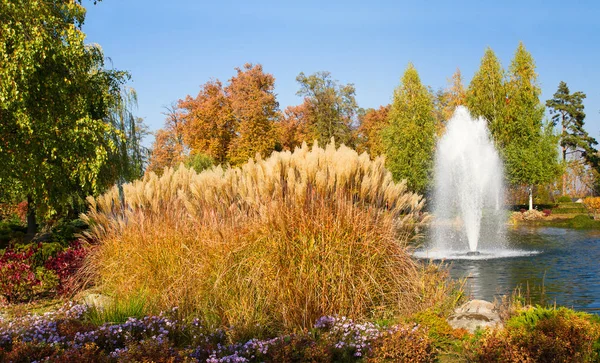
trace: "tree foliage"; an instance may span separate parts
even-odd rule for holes
[[[488,127],[497,144],[503,145],[507,142],[500,136],[503,134],[502,127],[506,102],[506,92],[504,82],[504,72],[499,60],[491,48],[487,48],[481,62],[480,67],[472,79],[467,90],[466,97],[466,104],[472,116],[485,118],[488,123]]]
[[[466,105],[466,91],[464,87],[460,70],[461,69],[457,69],[450,79],[448,79],[448,84],[447,88],[439,91],[435,94],[434,103],[434,113],[436,118],[437,132],[438,137],[444,133],[446,122],[451,119],[457,106]]]
[[[415,192],[424,193],[428,188],[433,165],[433,156],[435,145],[435,119],[433,115],[433,106],[432,97],[428,89],[422,84],[417,71],[413,65],[409,64],[401,80],[400,86],[396,89],[388,118],[389,125],[383,129],[382,134],[386,157],[386,166],[396,180],[406,179],[408,187]]]
[[[142,177],[148,160],[149,150],[142,145],[142,140],[149,134],[148,127],[144,124],[143,119],[136,117],[134,113],[137,106],[137,94],[134,89],[126,87],[122,89],[120,94],[115,103],[110,109],[105,121],[114,128],[116,132],[108,135],[115,146],[115,148],[109,152],[107,161],[102,168],[99,176],[105,187],[110,187],[116,181],[122,184]]]
[[[311,132],[309,123],[312,118],[309,105],[307,101],[297,106],[288,106],[282,113],[278,127],[279,133],[279,143],[282,149],[292,151],[297,147],[301,146],[304,141],[309,142],[311,141]]]
[[[279,107],[274,90],[275,78],[270,74],[263,72],[262,65],[245,64],[243,68],[236,68],[237,75],[231,78],[229,84],[225,90],[230,101],[232,110],[236,121],[236,137],[232,142],[228,152],[230,164],[237,165],[244,163],[259,153],[264,158],[274,150],[277,140],[277,133],[274,125],[279,115]]]
[[[193,153],[202,153],[211,157],[219,163],[224,164],[228,161],[228,153],[231,141],[235,138],[236,124],[231,102],[220,81],[214,80],[204,84],[196,98],[188,96],[177,105],[182,112],[182,131],[183,139]]]
[[[156,131],[155,136],[155,140],[152,146],[152,151],[147,171],[153,172],[161,176],[164,168],[169,167],[175,167],[185,160],[184,147],[179,141],[176,132],[171,128],[164,128]]]
[[[307,104],[309,123],[313,137],[321,145],[326,145],[333,137],[338,144],[342,143],[349,146],[353,146],[353,135],[352,130],[353,122],[357,112],[358,107],[355,98],[355,89],[353,84],[342,85],[336,80],[332,79],[330,72],[323,71],[307,76],[302,72],[295,78],[301,87],[297,94],[305,97],[305,103]]]
[[[577,153],[584,157],[592,166],[598,166],[598,158],[594,146],[598,144],[596,140],[587,133],[584,128],[584,120],[586,116],[584,109],[583,101],[587,96],[582,92],[577,92],[571,93],[566,83],[561,81],[556,92],[551,99],[546,102],[546,106],[550,109],[553,125],[561,127],[560,142],[563,161],[567,162],[567,155]]]
[[[508,81],[505,88],[508,96],[502,126],[495,130],[495,139],[500,141],[507,168],[507,175],[510,182],[515,185],[532,185],[546,183],[555,179],[561,171],[558,164],[557,146],[558,140],[553,134],[553,124],[543,124],[544,107],[540,100],[541,90],[537,80],[537,75],[533,58],[521,42],[520,43],[511,62]]]
[[[102,186],[97,175],[115,147],[114,137],[106,137],[117,132],[105,119],[119,98],[119,90],[127,75],[121,71],[105,70],[103,53],[99,47],[84,44],[85,35],[79,27],[85,19],[85,10],[80,3],[66,0],[48,2],[44,1],[15,0],[0,2],[0,166],[0,186],[5,190],[10,189],[28,197],[40,211],[50,213],[68,205],[74,195],[85,195],[99,192]]]
[[[384,149],[382,138],[382,131],[388,124],[388,117],[391,106],[387,105],[385,106],[381,106],[377,109],[367,109],[364,114],[359,117],[360,124],[358,130],[358,143],[357,147],[360,152],[367,152],[372,157],[383,155]]]

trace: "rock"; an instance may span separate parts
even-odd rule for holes
[[[98,309],[103,309],[109,305],[113,301],[110,297],[103,295],[95,293],[91,293],[84,295],[82,299],[81,299],[83,303],[89,307],[94,307]]]
[[[465,329],[472,333],[478,328],[497,327],[501,327],[502,323],[498,312],[493,303],[483,300],[471,300],[455,310],[454,314],[448,320],[449,324],[455,329]]]

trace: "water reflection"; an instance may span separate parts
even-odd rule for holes
[[[509,248],[521,250],[535,250],[540,252],[536,255],[484,260],[456,260],[451,262],[450,267],[451,275],[456,278],[467,277],[467,288],[472,297],[490,300],[513,292],[515,288],[521,287],[521,293],[533,303],[554,303],[600,314],[600,241],[600,231],[585,231],[555,228],[518,228],[508,232]]]

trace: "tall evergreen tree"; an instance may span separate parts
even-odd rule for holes
[[[566,163],[569,155],[575,154],[577,156],[583,157],[590,166],[594,167],[598,167],[598,157],[594,146],[598,144],[596,140],[587,133],[584,128],[584,120],[586,116],[584,109],[583,101],[586,97],[585,93],[579,92],[571,93],[566,83],[561,81],[556,92],[551,99],[546,102],[546,106],[549,108],[553,124],[561,128],[560,141],[562,161]],[[567,176],[564,172],[563,177],[562,194],[566,196]]]
[[[466,104],[471,114],[475,117],[482,117],[486,119],[488,123],[488,127],[497,144],[504,145],[507,140],[501,138],[503,126],[504,113],[506,102],[506,92],[504,78],[504,71],[499,60],[491,48],[487,48],[482,59],[480,67],[469,84],[466,95]]]
[[[401,83],[394,93],[394,97],[388,117],[388,125],[382,131],[382,136],[386,157],[387,167],[396,180],[406,179],[408,187],[415,192],[425,193],[429,185],[433,164],[433,155],[435,147],[435,119],[433,113],[433,105],[432,96],[427,88],[422,84],[417,71],[413,65],[409,64],[402,78]]]
[[[553,134],[552,124],[543,124],[544,106],[539,99],[541,89],[538,83],[534,60],[530,53],[525,49],[524,44],[520,43],[511,62],[506,87],[507,94],[504,118],[500,126],[494,130],[493,134],[497,142],[500,141],[501,151],[505,160],[507,176],[512,185],[529,185],[529,208],[533,209],[532,200],[533,186],[554,180],[560,173],[557,151],[558,140]]]

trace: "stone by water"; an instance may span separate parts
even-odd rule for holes
[[[432,238],[427,249],[436,254],[453,254],[470,252],[469,257],[475,257],[480,249],[490,250],[503,249],[505,245],[506,214],[503,203],[505,190],[503,181],[504,167],[488,131],[486,121],[481,118],[473,118],[465,107],[460,106],[455,111],[454,115],[447,123],[445,133],[438,142],[435,159],[434,193],[432,197],[434,220],[432,226]]]

